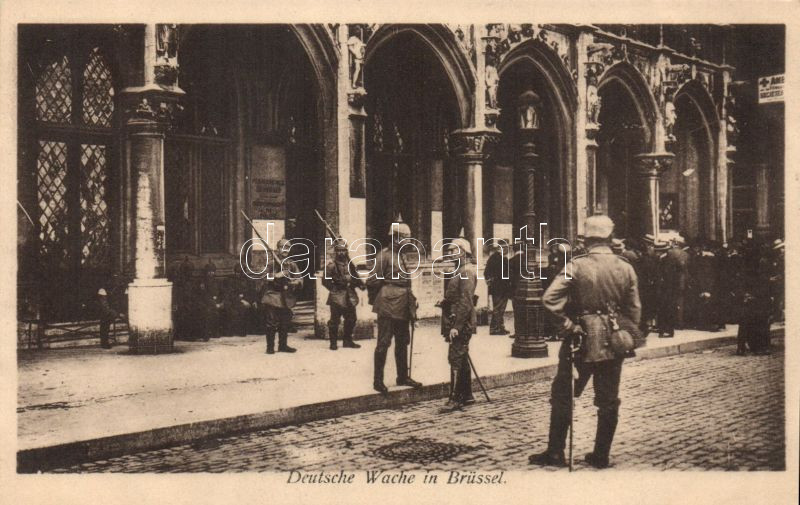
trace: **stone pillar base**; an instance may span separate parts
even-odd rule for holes
[[[128,285],[129,327],[130,334],[128,344],[130,352],[134,354],[153,354],[173,352],[172,312],[172,283],[164,279],[136,279]]]
[[[516,342],[512,344],[512,357],[519,358],[535,358],[548,357],[548,348],[546,342],[542,345],[538,344],[534,344],[526,345],[528,342],[522,342],[518,343]]]

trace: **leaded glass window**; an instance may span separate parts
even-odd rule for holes
[[[82,121],[88,126],[110,127],[113,113],[113,89],[111,72],[98,48],[94,48],[91,52],[83,73],[83,88]]]
[[[48,64],[42,71],[36,83],[36,116],[39,121],[51,123],[67,124],[71,123],[72,105],[72,79],[69,60],[66,55]]]
[[[62,263],[66,261],[69,223],[67,212],[67,145],[62,142],[40,140],[37,167],[38,204],[40,212],[38,223],[40,231],[39,236],[43,255],[48,257],[52,261]]]

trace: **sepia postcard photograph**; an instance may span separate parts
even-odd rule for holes
[[[2,38],[3,275],[2,503],[598,503],[797,504],[798,432],[797,345],[793,338],[792,282],[785,250],[796,245],[797,177],[791,157],[797,5],[782,3],[583,4],[535,2],[379,3],[143,2],[10,2],[1,4]]]

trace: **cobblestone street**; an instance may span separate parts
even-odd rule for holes
[[[474,391],[479,403],[460,412],[447,415],[437,414],[442,401],[426,401],[395,410],[383,410],[257,432],[61,468],[55,472],[150,472],[309,471],[350,469],[433,470],[521,470],[528,469],[527,455],[545,448],[549,415],[549,380],[532,383],[489,390],[493,403],[486,403],[479,390]],[[612,451],[613,468],[641,470],[784,470],[784,354],[781,342],[769,356],[736,356],[732,346],[701,352],[627,363],[622,373],[620,424]],[[592,403],[593,391],[591,385],[576,403],[575,455],[578,469],[588,470],[581,457],[592,448],[596,416]]]

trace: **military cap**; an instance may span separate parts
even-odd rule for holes
[[[346,251],[347,249],[347,244],[345,240],[341,238],[338,238],[334,243],[334,249],[337,250],[342,250]]]
[[[98,296],[107,296],[107,293],[105,289],[101,288],[100,288],[97,293]]]
[[[471,247],[470,243],[464,237],[459,237],[454,240],[448,245],[448,249],[452,249],[459,248],[464,251],[468,254],[472,255]]]
[[[594,215],[596,216],[591,216],[586,219],[584,228],[586,238],[595,238],[608,239],[612,235],[614,228],[614,223],[608,216],[602,215]]]
[[[390,226],[389,235],[395,235],[393,234],[401,235],[410,236],[411,232],[410,228],[407,223],[404,222],[400,213],[399,212],[395,220]],[[397,226],[394,225],[397,224]]]

